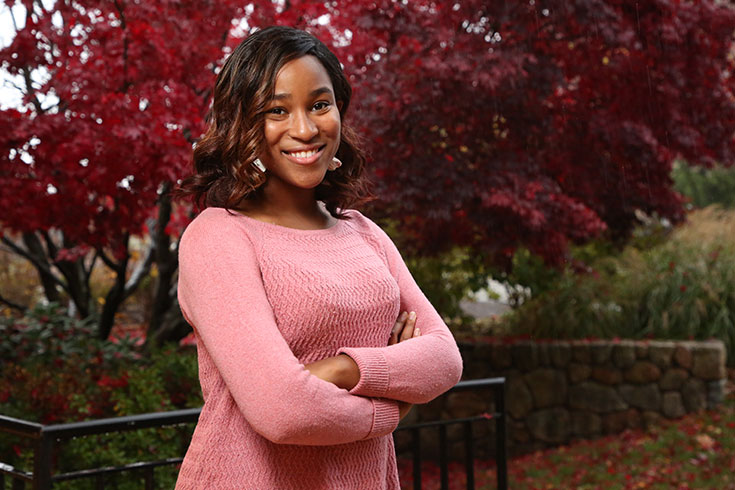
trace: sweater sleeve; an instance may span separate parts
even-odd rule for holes
[[[417,315],[416,325],[421,331],[421,336],[386,347],[343,347],[339,352],[350,356],[360,368],[360,381],[349,393],[372,397],[383,397],[413,403],[425,403],[445,392],[459,381],[462,371],[462,360],[456,342],[445,323],[415,282],[397,249],[387,234],[371,221],[360,215],[360,219],[365,220],[373,236],[377,239],[385,253],[388,266],[398,284],[400,292],[401,311],[415,311]]]
[[[180,241],[179,252],[180,257],[178,294],[182,311],[199,336],[242,414],[255,431],[274,443],[308,445],[333,445],[389,434],[398,425],[399,413],[397,401],[356,396],[310,374],[293,354],[279,330],[264,288],[254,245],[244,229],[201,216],[189,225]]]

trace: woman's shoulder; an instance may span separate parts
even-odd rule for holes
[[[349,224],[354,230],[364,233],[372,234],[376,228],[379,229],[378,225],[374,223],[371,219],[366,216],[359,211],[354,209],[348,209],[346,210],[342,210],[342,214],[347,218],[345,222]]]
[[[228,228],[246,228],[249,222],[256,221],[235,210],[218,207],[207,207],[198,214],[191,222],[188,226],[186,230],[204,228],[202,229],[223,227]]]
[[[186,227],[182,235],[182,240],[197,235],[204,234],[208,235],[224,227],[229,227],[231,219],[227,210],[222,208],[208,207],[201,211]]]
[[[359,232],[373,236],[377,238],[382,239],[385,233],[374,221],[357,210],[351,209],[343,210],[343,214],[348,217],[347,223],[354,229]]]
[[[229,246],[234,243],[253,242],[253,230],[248,229],[247,221],[240,219],[240,214],[233,210],[215,207],[208,207],[199,213],[188,225],[181,236],[180,246],[185,247],[190,243],[200,244],[206,242],[215,246]]]

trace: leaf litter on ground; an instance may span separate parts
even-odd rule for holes
[[[593,440],[583,440],[564,446],[539,451],[514,458],[508,462],[509,488],[515,490],[620,490],[636,489],[687,490],[702,489],[735,490],[735,393],[731,389],[724,402],[716,409],[688,415],[675,420],[667,420],[645,430],[631,430]],[[494,462],[483,460],[475,463],[476,488],[489,490],[497,488]],[[440,489],[439,467],[434,463],[424,462],[422,469],[423,490]],[[450,489],[464,489],[466,481],[463,462],[449,464]],[[411,460],[400,460],[399,467],[402,488],[413,488]]]

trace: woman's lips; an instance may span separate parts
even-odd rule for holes
[[[282,151],[282,154],[286,156],[286,158],[295,163],[302,165],[309,165],[317,161],[321,156],[326,145],[325,145],[308,150],[300,151],[289,151],[291,152]]]

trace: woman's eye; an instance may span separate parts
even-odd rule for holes
[[[331,104],[325,101],[321,101],[314,104],[313,109],[317,111],[321,111],[327,109]]]
[[[276,108],[272,108],[266,111],[268,113],[266,114],[280,115],[284,115],[286,112],[284,108],[280,107],[274,107]]]

